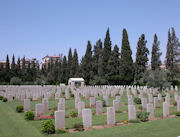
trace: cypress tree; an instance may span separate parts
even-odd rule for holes
[[[72,72],[73,74],[72,70],[73,72],[72,67],[72,62],[73,58],[72,55],[72,51],[70,47],[68,54],[68,58],[67,71],[67,76],[68,78],[72,77]]]
[[[108,62],[107,70],[108,70],[107,76],[108,80],[108,83],[112,85],[117,84],[119,84],[119,49],[117,45],[115,45],[110,57],[109,61]]]
[[[169,70],[170,74],[169,79],[170,81],[174,81],[176,77],[176,73],[177,74],[179,73],[179,69],[178,66],[180,63],[180,44],[178,38],[176,36],[174,28],[171,28],[172,32],[172,34],[169,29],[168,34],[168,40],[167,45],[166,60],[166,68]]]
[[[109,29],[108,27],[106,34],[106,36],[104,42],[103,57],[102,61],[103,69],[103,75],[107,74],[108,71],[107,68],[108,61],[110,57],[111,53],[111,43]]]
[[[85,82],[87,85],[90,84],[90,79],[91,81],[93,76],[92,63],[92,47],[90,41],[88,41],[88,42],[85,55],[83,58],[82,63],[82,69],[81,67],[82,71],[82,75],[85,80]]]
[[[94,52],[93,57],[93,72],[94,76],[102,76],[102,50],[103,52],[102,42],[100,38],[96,43],[96,45],[94,45],[94,47],[93,54]]]
[[[159,52],[160,48],[159,49],[160,41],[159,43],[156,33],[154,36],[154,41],[152,46],[152,50],[151,55],[152,53],[151,62],[151,66],[152,70],[160,69],[161,62],[160,57],[162,54],[163,53]]]
[[[145,40],[145,36],[146,35],[142,34],[137,44],[136,60],[135,65],[135,79],[138,85],[139,83],[139,81],[142,77],[147,68],[148,57],[149,51],[147,47],[146,46],[147,41]]]
[[[77,77],[78,75],[79,68],[78,57],[77,51],[75,48],[72,61],[72,75],[73,77]]]
[[[7,54],[6,61],[6,67],[5,71],[6,69],[5,74],[6,74],[5,77],[5,82],[10,82],[10,69],[9,56]]]
[[[119,83],[122,85],[128,85],[132,84],[132,83],[134,79],[134,69],[133,64],[132,53],[129,42],[128,37],[128,35],[126,29],[123,29],[122,44],[120,57],[119,68]]]
[[[9,56],[7,54],[6,59],[6,71],[7,73],[11,70],[10,69]]]
[[[62,66],[62,70],[61,68],[62,72],[62,77],[63,75],[62,80],[63,83],[67,83],[68,78],[67,77],[67,60],[65,55],[63,58]]]

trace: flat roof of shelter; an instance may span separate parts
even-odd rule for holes
[[[69,80],[73,82],[84,82],[84,79],[82,78],[70,78]]]

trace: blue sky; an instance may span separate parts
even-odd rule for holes
[[[138,39],[142,33],[144,33],[148,42],[147,46],[151,52],[152,43],[154,34],[156,33],[160,41],[160,48],[163,53],[162,59],[163,61],[166,52],[167,34],[169,28],[173,26],[179,39],[180,37],[180,0],[101,0],[0,0],[0,60],[4,60],[8,53],[11,59],[13,54],[15,54],[16,58],[25,56],[30,58],[35,57],[41,60],[46,54],[51,55],[62,53],[62,54],[67,55],[70,47],[74,50],[76,48],[80,59],[85,52],[88,39],[94,45],[99,38],[104,41],[106,31],[109,26],[110,30],[110,34],[113,48],[116,43],[121,50],[122,33],[122,29],[126,27],[129,37],[130,45],[133,52],[133,60],[135,58],[137,43]]]

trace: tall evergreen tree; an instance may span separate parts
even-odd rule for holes
[[[62,70],[61,68],[62,72],[62,77],[63,75],[62,80],[63,83],[67,83],[68,78],[67,75],[67,60],[65,55],[63,58],[62,66]]]
[[[81,67],[82,71],[82,75],[85,80],[85,82],[87,85],[90,84],[90,79],[91,81],[93,76],[92,63],[92,47],[90,41],[88,41],[88,42],[85,55],[83,58],[82,63],[82,69]]]
[[[72,77],[72,72],[73,74],[72,70],[73,72],[72,67],[72,59],[73,61],[72,51],[70,47],[68,54],[68,58],[67,71],[67,76],[68,78]]]
[[[6,59],[6,72],[9,72],[10,70],[10,69],[9,56],[7,54]]]
[[[122,44],[120,57],[119,68],[119,84],[123,85],[127,85],[132,84],[132,83],[134,79],[134,69],[133,64],[132,53],[129,42],[128,37],[128,35],[126,29],[123,29]]]
[[[171,28],[172,32],[171,33],[169,29],[168,34],[168,41],[167,45],[166,60],[166,67],[170,72],[170,77],[169,75],[170,81],[171,81],[175,80],[177,72],[178,74],[179,72],[178,66],[180,63],[180,44],[178,39],[175,33],[175,32],[174,28]]]
[[[135,65],[135,80],[137,83],[138,84],[139,84],[139,80],[143,77],[143,75],[147,68],[149,50],[148,49],[146,46],[147,41],[145,40],[145,36],[146,35],[142,34],[137,44],[136,60]]]
[[[152,50],[151,55],[152,53],[151,62],[151,66],[152,70],[160,69],[161,62],[160,57],[162,54],[163,53],[159,52],[160,48],[159,49],[160,41],[159,43],[156,33],[154,36],[154,41],[152,46]]]
[[[94,52],[93,57],[93,72],[94,76],[102,76],[102,70],[103,72],[102,67],[102,53],[103,51],[102,42],[100,39],[96,42],[96,46],[95,44],[94,47],[93,54]]]
[[[77,51],[75,48],[72,61],[72,75],[73,77],[77,77],[78,75],[79,68],[78,57]]]
[[[5,71],[6,69],[5,75],[6,73],[5,78],[5,82],[10,82],[10,69],[9,56],[7,54],[6,59],[6,68]]]
[[[107,74],[108,71],[107,68],[108,61],[110,57],[111,53],[111,41],[110,36],[109,29],[108,27],[106,34],[106,36],[104,42],[103,57],[102,61],[103,71],[103,75]]]
[[[117,45],[115,45],[110,57],[109,61],[108,62],[107,70],[108,70],[107,76],[108,80],[108,83],[112,85],[117,84],[119,84],[119,49]]]
[[[14,54],[12,58],[11,69],[11,73],[12,77],[16,76],[16,66],[15,61],[15,57]]]

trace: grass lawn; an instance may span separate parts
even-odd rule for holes
[[[75,137],[133,137],[131,136],[138,137],[175,137],[180,136],[180,117],[170,118],[166,119],[147,122],[143,123],[139,123],[121,126],[117,127],[101,129],[102,130],[91,130],[84,132],[60,134],[58,135],[46,135],[41,133],[41,123],[43,120],[32,121],[28,121],[24,120],[24,114],[22,113],[17,113],[16,114],[15,109],[17,105],[23,105],[23,102],[22,102],[15,100],[14,102],[8,103],[10,102],[4,103],[0,101],[0,137],[39,137],[46,136]],[[107,117],[106,115],[102,115],[100,116],[94,116],[92,117],[93,123],[93,125],[103,125],[107,123]],[[66,118],[66,127],[68,128],[72,128],[75,123],[79,123],[82,122],[82,118]],[[70,100],[66,100],[66,114],[68,114],[73,110],[74,106],[74,100],[72,99]],[[127,120],[128,118],[128,113],[116,113],[116,122],[122,122],[122,120]],[[161,117],[163,114],[162,105],[162,101],[160,104],[160,108],[155,109],[155,116]],[[51,99],[49,101],[49,108],[53,108],[57,106],[58,101],[53,101],[55,100]],[[31,102],[31,106],[32,110],[34,110],[35,104],[39,103],[42,101],[40,99],[39,101],[35,101]],[[127,105],[121,105],[120,108],[121,111],[127,110]],[[126,104],[127,103],[127,99],[124,95],[122,99],[122,104]],[[170,114],[174,114],[176,107],[171,107],[170,110]],[[112,105],[112,100],[115,98],[110,98],[109,102],[111,107]],[[90,103],[86,100],[83,101],[85,101],[87,106]],[[95,108],[92,108],[92,112],[95,112]],[[104,108],[103,111],[106,112],[106,108]],[[138,104],[137,107],[138,109]]]

